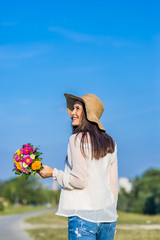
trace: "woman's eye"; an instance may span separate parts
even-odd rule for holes
[[[75,106],[75,108],[74,106],[72,111],[75,110],[80,110],[80,107],[79,106]]]

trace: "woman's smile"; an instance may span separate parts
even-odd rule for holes
[[[77,126],[81,123],[82,119],[82,117],[83,107],[81,102],[77,101],[77,103],[76,101],[73,107],[73,110],[71,114],[72,114],[72,126]]]

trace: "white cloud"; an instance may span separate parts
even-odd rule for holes
[[[120,188],[124,188],[128,194],[132,189],[132,185],[128,178],[123,177],[119,179],[119,186]]]
[[[115,47],[121,47],[125,45],[134,45],[131,42],[117,39],[115,37],[109,36],[99,36],[87,34],[77,32],[73,31],[63,28],[55,26],[53,26],[48,28],[49,31],[53,32],[77,42],[83,42],[92,43],[98,45],[102,45],[107,44],[111,45]]]
[[[48,29],[49,31],[57,33],[61,35],[69,38],[78,42],[93,42],[95,41],[95,37],[91,35],[87,34],[80,33],[68,30],[68,29],[61,28],[59,27],[53,26]]]
[[[15,44],[1,45],[0,48],[0,60],[19,60],[33,58],[45,53],[46,52],[48,52],[51,48],[51,46],[39,43],[34,43],[32,44]]]

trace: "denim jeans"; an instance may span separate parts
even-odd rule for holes
[[[116,221],[114,222],[105,222],[97,223],[84,220],[76,216],[71,216],[73,217],[68,217],[68,239],[71,240],[113,240],[116,228]]]

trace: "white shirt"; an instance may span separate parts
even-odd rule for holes
[[[94,159],[95,158],[91,159],[91,144],[85,144],[85,148],[88,158],[84,158],[81,152],[80,147],[80,133],[75,140],[76,134],[72,134],[69,140],[68,147],[68,161],[66,164],[64,172],[56,169],[54,171],[54,177],[62,187],[59,204],[58,210],[55,214],[69,217],[67,216],[72,216],[76,215],[86,220],[94,222],[111,222],[116,221],[118,216],[116,211],[118,191],[118,181],[117,158],[117,146],[115,147],[115,151],[111,154],[110,152],[104,157],[98,160]]]

